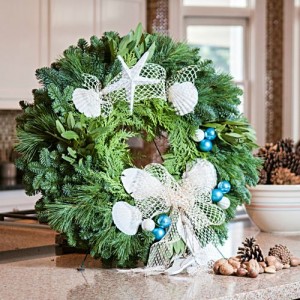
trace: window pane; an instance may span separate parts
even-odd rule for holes
[[[183,0],[183,4],[187,6],[214,6],[233,7],[247,7],[248,5],[248,1],[246,0]]]
[[[244,34],[242,26],[234,26],[188,25],[187,28],[187,40],[189,44],[200,48],[200,54],[202,58],[211,59],[215,65],[216,69],[227,73],[231,73],[235,81],[243,81],[244,60],[243,49]]]

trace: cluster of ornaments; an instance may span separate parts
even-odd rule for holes
[[[231,190],[231,184],[227,181],[225,180],[218,183],[217,188],[213,189],[211,195],[212,202],[217,204],[217,205],[223,209],[227,209],[230,205],[230,200],[226,197],[223,195],[226,194]]]
[[[170,227],[171,223],[171,221],[170,217],[165,214],[162,214],[157,220],[158,227],[154,228],[152,231],[152,232],[154,236],[156,241],[158,241],[162,239],[165,235],[166,234],[166,230]]]
[[[208,128],[204,131],[200,129],[197,129],[195,132],[194,136],[192,137],[195,142],[199,143],[198,147],[200,151],[207,152],[212,151],[213,145],[212,141],[216,139],[217,135],[215,129],[210,127],[211,128]]]
[[[171,223],[171,219],[168,215],[164,214],[162,214],[157,220],[157,228],[155,222],[151,219],[145,219],[141,222],[141,226],[143,230],[147,231],[152,232],[154,236],[156,241],[158,241],[162,239],[165,235],[168,228],[170,227]]]

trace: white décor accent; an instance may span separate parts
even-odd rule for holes
[[[230,201],[227,197],[223,196],[221,200],[218,202],[217,203],[218,206],[225,210],[228,208],[229,208],[230,204]]]
[[[112,104],[108,101],[104,101],[103,95],[101,91],[101,84],[98,78],[92,75],[88,74],[83,74],[84,82],[83,86],[88,89],[76,88],[73,93],[72,99],[77,110],[85,115],[85,116],[90,117],[106,116],[110,113],[112,108]]]
[[[142,229],[146,231],[153,231],[155,227],[155,222],[151,219],[146,219],[142,221]]]
[[[140,85],[148,85],[160,83],[160,79],[153,79],[145,77],[139,76],[146,62],[150,52],[146,51],[137,63],[130,69],[126,64],[121,56],[117,56],[122,65],[122,77],[118,81],[111,84],[105,87],[102,91],[103,95],[116,91],[118,91],[124,88],[126,92],[127,100],[130,106],[130,113],[132,114],[133,110],[134,100],[134,95],[136,87]]]
[[[85,115],[85,116],[90,117],[96,117],[100,116],[101,112],[100,105],[101,99],[99,93],[98,93],[93,90],[89,90],[78,88],[74,90],[72,99],[77,110]]]
[[[112,210],[112,214],[113,220],[117,228],[124,233],[128,235],[135,235],[137,232],[139,226],[142,222],[142,215],[139,209],[138,208],[127,203],[127,202],[120,201],[115,203]]]
[[[192,137],[192,138],[195,142],[199,142],[203,140],[205,138],[205,134],[203,130],[199,129],[198,128],[195,132],[195,133]]]
[[[198,93],[197,89],[193,83],[189,82],[185,82],[181,83],[176,83],[172,85],[169,89],[169,95],[168,99],[173,105],[177,111],[180,116],[190,113],[193,111],[198,101]]]

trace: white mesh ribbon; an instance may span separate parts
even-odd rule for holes
[[[179,83],[190,82],[194,84],[197,77],[197,73],[200,71],[200,67],[197,65],[191,65],[180,70],[173,76],[168,80],[167,85],[168,88],[175,83]]]
[[[123,100],[129,102],[130,110],[132,114],[134,102],[149,99],[159,99],[166,100],[165,89],[166,70],[159,65],[150,63],[146,64],[149,52],[145,52],[138,62],[131,69],[127,66],[122,57],[118,56],[118,58],[122,65],[122,72],[115,77],[101,92],[106,95],[111,102],[121,101]]]
[[[78,111],[79,111],[88,117],[108,116],[111,111],[112,107],[111,102],[105,99],[101,91],[101,86],[100,82],[98,78],[92,75],[83,73],[84,82],[82,86],[86,88],[84,89],[80,88],[76,88],[73,93],[72,98],[74,104]]]
[[[211,198],[211,191],[215,186],[217,182],[217,178],[216,171],[213,165],[206,160],[198,159],[194,165],[188,168],[180,182],[176,182],[175,180],[161,164],[149,164],[142,170],[134,168],[127,169],[123,172],[122,181],[125,189],[135,200],[136,206],[142,214],[142,218],[152,218],[159,214],[169,212],[172,223],[163,239],[153,244],[150,251],[147,268],[164,267],[166,270],[173,262],[173,267],[166,271],[170,274],[176,274],[180,272],[185,268],[191,265],[199,263],[201,249],[209,243],[217,244],[218,238],[211,225],[221,225],[225,220],[225,215],[222,209],[212,203]],[[175,259],[173,250],[174,244],[182,239],[191,254],[189,258]]]
[[[195,80],[197,77],[197,73],[200,69],[198,65],[193,65],[182,69],[175,75],[169,79],[167,83],[168,95],[168,100],[172,103],[176,110],[179,115],[184,115],[193,111],[198,101],[198,93],[197,89],[194,84]]]

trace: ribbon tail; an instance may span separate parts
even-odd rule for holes
[[[165,271],[170,275],[175,275],[187,270],[190,274],[189,270],[192,270],[192,273],[196,273],[194,269],[198,270],[201,266],[206,265],[206,255],[203,250],[197,237],[193,229],[193,227],[189,219],[183,214],[181,214],[178,219],[177,226],[177,230],[179,235],[185,243],[191,253],[192,254],[184,258],[176,258],[173,263],[172,267]]]
[[[178,232],[182,239],[186,244],[192,255],[195,257],[201,252],[201,246],[199,241],[193,229],[193,227],[189,219],[184,215],[182,215],[179,220],[177,224],[177,228]]]

